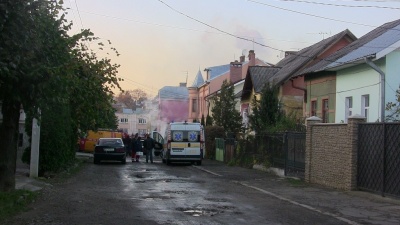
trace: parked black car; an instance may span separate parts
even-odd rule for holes
[[[127,163],[126,162],[126,151],[125,147],[121,138],[100,138],[96,144],[93,157],[94,157],[94,164],[98,164],[99,163],[103,160],[114,160],[119,161],[123,164]]]

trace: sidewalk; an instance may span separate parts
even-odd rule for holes
[[[315,212],[330,216],[342,221],[347,224],[368,224],[391,225],[396,225],[400,224],[400,199],[385,197],[373,193],[358,191],[342,191],[283,178],[269,173],[253,169],[249,169],[238,167],[232,167],[220,162],[211,160],[205,160],[202,166],[197,168],[215,175],[222,179],[227,179],[227,181],[257,191],[262,195],[273,198],[277,198],[290,204],[305,208]]]
[[[33,178],[29,177],[30,173],[30,169],[29,165],[26,164],[21,161],[21,156],[19,155],[18,158],[16,165],[16,172],[15,176],[16,182],[16,189],[21,189],[33,191],[38,191],[47,186],[51,186],[51,184],[49,184],[36,178]],[[78,157],[83,157],[88,158],[92,157],[92,154],[88,153],[83,153],[77,152],[76,155]],[[17,154],[22,154],[22,153],[17,152],[19,153]]]

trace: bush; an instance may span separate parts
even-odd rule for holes
[[[215,159],[215,151],[216,147],[215,142],[215,138],[224,138],[225,134],[223,127],[215,126],[206,126],[205,129],[205,138],[206,154],[206,158],[211,159]]]

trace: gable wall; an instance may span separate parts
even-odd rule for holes
[[[345,111],[346,113],[346,97],[352,97],[353,99],[352,115],[358,114],[363,115],[361,111],[361,103],[362,95],[369,94],[369,114],[366,122],[377,122],[380,118],[380,74],[365,64],[355,66],[337,71],[336,95],[335,118],[336,123],[346,122]],[[385,59],[373,62],[385,72]]]
[[[386,102],[395,102],[397,101],[396,96],[396,90],[398,90],[400,85],[400,49],[389,53],[386,57],[386,86],[385,90],[386,96],[385,95]]]
[[[304,117],[311,117],[311,101],[316,101],[317,105],[317,117],[322,118],[323,111],[322,110],[322,104],[324,99],[328,100],[328,109],[329,107],[328,116],[328,123],[335,123],[335,115],[336,93],[336,76],[335,72],[328,72],[326,73],[317,73],[312,75],[308,75],[305,79],[307,90],[307,101],[304,108]]]

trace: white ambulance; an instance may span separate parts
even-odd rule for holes
[[[165,136],[165,142],[162,155],[162,159],[163,163],[169,164],[175,162],[189,162],[193,164],[196,163],[196,165],[201,165],[205,152],[205,142],[204,131],[203,126],[199,123],[178,122],[174,122],[169,124],[166,130]]]

